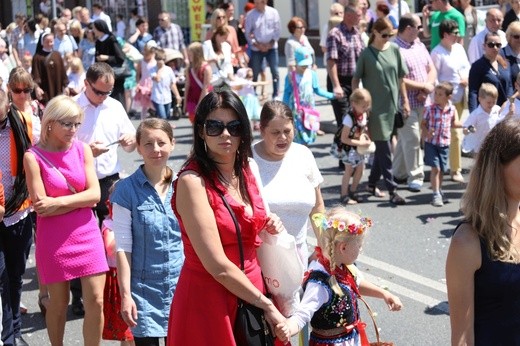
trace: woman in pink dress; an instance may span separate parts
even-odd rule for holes
[[[252,134],[246,110],[237,95],[231,91],[211,92],[203,98],[196,112],[193,135],[194,141],[192,153],[179,174],[179,178],[175,181],[172,207],[179,221],[185,256],[185,262],[180,274],[170,313],[168,330],[167,345],[172,346],[182,345],[203,346],[210,344],[216,346],[236,346],[233,329],[237,311],[238,298],[264,310],[265,317],[274,327],[285,319],[271,301],[266,297],[261,272],[255,249],[262,243],[257,234],[265,227],[268,232],[277,233],[282,229],[279,219],[271,214],[267,216],[252,169],[254,162],[250,162]],[[244,272],[240,268],[240,260],[236,229],[232,218],[222,199],[221,194],[226,199],[235,215],[241,231],[244,254]]]
[[[43,115],[40,141],[24,155],[24,168],[26,173],[28,189],[37,215],[38,235],[36,242],[36,259],[39,276],[41,283],[48,286],[50,300],[46,316],[47,329],[51,345],[62,345],[69,300],[69,279],[81,278],[85,313],[83,329],[84,345],[100,345],[103,323],[103,291],[105,280],[105,273],[108,269],[102,238],[97,222],[91,209],[100,199],[100,190],[94,167],[92,152],[87,145],[75,139],[75,135],[84,117],[83,112],[72,98],[62,95],[54,98],[47,104]]]

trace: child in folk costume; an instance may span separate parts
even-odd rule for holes
[[[366,232],[372,225],[371,219],[357,215],[348,211],[343,207],[335,207],[326,214],[315,214],[311,217],[319,229],[317,256],[317,260],[311,262],[303,284],[304,292],[301,302],[296,312],[284,322],[280,323],[276,326],[277,337],[283,341],[287,341],[290,336],[295,334],[310,321],[312,328],[309,345],[314,346],[330,345],[339,346],[363,346],[368,345],[364,324],[360,320],[357,298],[363,295],[384,299],[391,311],[399,311],[402,306],[400,299],[396,296],[364,279],[359,271],[353,264],[359,254]]]
[[[294,141],[301,144],[310,144],[314,142],[319,131],[319,126],[306,127],[301,108],[304,107],[311,109],[315,109],[315,103],[314,94],[324,97],[330,100],[334,98],[333,93],[326,91],[320,87],[317,73],[308,67],[313,64],[312,53],[308,48],[302,46],[296,49],[295,54],[296,66],[296,70],[289,72],[286,78],[284,91],[283,102],[290,106],[295,118],[295,134]]]

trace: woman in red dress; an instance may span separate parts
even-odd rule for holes
[[[255,161],[250,161],[252,135],[247,113],[239,98],[232,91],[210,92],[203,98],[196,111],[194,127],[194,144],[192,152],[176,180],[172,202],[173,209],[180,223],[185,255],[185,260],[174,296],[169,319],[168,345],[214,345],[231,346],[236,345],[233,333],[233,329],[237,308],[237,298],[263,309],[267,320],[274,326],[283,321],[283,317],[273,304],[264,294],[264,286],[255,250],[261,242],[257,234],[264,228],[275,234],[283,228],[278,218],[267,214],[252,169]],[[239,249],[233,220],[222,200],[222,193],[236,216],[241,231],[244,253],[244,273],[240,269]]]

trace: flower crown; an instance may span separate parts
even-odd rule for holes
[[[312,219],[316,227],[320,228],[322,230],[326,230],[330,228],[335,229],[340,232],[347,232],[353,235],[361,235],[369,228],[373,225],[372,219],[367,217],[361,217],[359,224],[355,223],[347,224],[343,221],[336,219],[327,219],[324,213],[317,213],[312,215]]]

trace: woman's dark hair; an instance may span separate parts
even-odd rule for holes
[[[442,40],[443,39],[445,34],[451,34],[454,30],[459,29],[458,23],[456,21],[449,19],[442,21],[439,26],[439,36]]]
[[[32,33],[36,32],[36,24],[37,24],[34,18],[29,18],[31,19],[27,20],[26,24],[28,28],[31,32]]]
[[[296,27],[300,21],[304,27],[306,27],[306,23],[304,19],[303,19],[299,17],[295,16],[291,18],[287,25],[288,29],[291,34],[294,34]]]
[[[393,26],[391,22],[388,18],[384,17],[386,18],[380,18],[376,20],[373,24],[371,28],[371,31],[368,43],[369,45],[373,42],[375,38],[375,34],[373,33],[377,32],[380,33],[386,30],[393,30]]]
[[[384,3],[378,3],[376,9],[377,10],[381,12],[386,16],[390,13],[390,10],[388,6]]]
[[[508,62],[502,55],[498,54],[496,58],[498,63],[504,68],[507,68],[508,66]],[[484,40],[484,44],[487,44],[490,37],[497,37],[501,42],[500,35],[497,33],[499,32],[488,32],[485,36]]]
[[[240,191],[243,196],[248,196],[244,176],[242,170],[249,165],[248,159],[252,156],[251,146],[252,140],[251,128],[247,112],[240,98],[232,91],[224,91],[214,92],[214,91],[207,94],[201,101],[196,109],[193,130],[193,147],[186,164],[191,161],[197,162],[200,168],[202,177],[209,182],[217,191],[219,190],[214,181],[215,176],[222,178],[217,166],[217,162],[208,156],[206,145],[203,137],[204,129],[204,124],[209,114],[218,109],[226,109],[230,110],[236,114],[241,124],[241,130],[240,141],[234,165],[234,172],[239,179]]]
[[[93,24],[96,29],[97,30],[104,33],[105,34],[111,35],[112,34],[109,28],[107,23],[103,20],[102,19],[98,19],[94,21]]]
[[[260,128],[266,128],[271,120],[278,116],[290,120],[294,126],[294,117],[291,110],[288,105],[280,101],[276,100],[272,100],[265,103],[262,108],[260,116]]]

